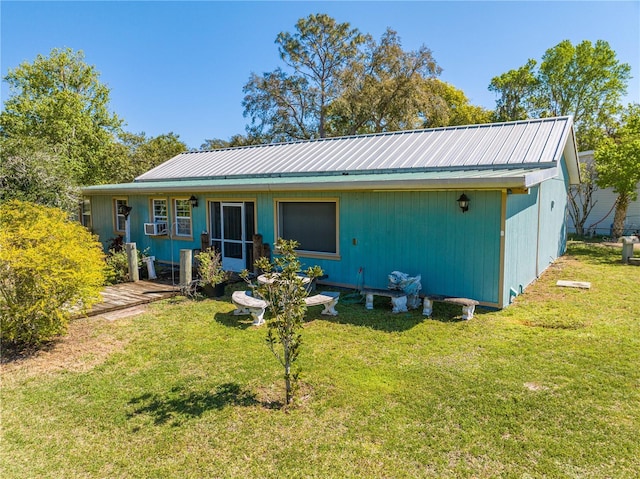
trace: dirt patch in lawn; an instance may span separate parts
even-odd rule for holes
[[[96,316],[74,320],[69,324],[68,333],[64,336],[44,346],[40,349],[11,355],[3,352],[0,364],[3,382],[26,379],[31,377],[55,374],[66,371],[73,372],[84,372],[92,369],[106,360],[111,354],[124,348],[127,342],[114,337],[110,328],[105,326],[113,320]]]
[[[571,273],[567,273],[567,271],[573,271],[581,263],[577,257],[568,255],[564,255],[548,266],[544,272],[540,279],[544,278],[544,281],[537,280],[531,285],[529,285],[522,298],[518,298],[520,301],[525,300],[529,302],[538,302],[550,300],[550,299],[559,300],[566,298],[567,294],[566,288],[558,287],[556,284],[558,280],[587,281],[591,278],[573,277]],[[532,287],[534,283],[536,287]]]

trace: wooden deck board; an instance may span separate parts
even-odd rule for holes
[[[148,281],[140,281],[135,283],[122,283],[105,287],[101,294],[103,301],[94,305],[91,310],[86,313],[86,316],[93,316],[113,311],[132,307],[171,297],[179,294],[179,288],[170,285]]]

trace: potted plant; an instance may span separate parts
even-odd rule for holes
[[[195,256],[197,269],[204,294],[209,297],[219,297],[224,295],[225,282],[227,278],[227,274],[222,267],[222,259],[220,254],[213,247],[199,253]]]

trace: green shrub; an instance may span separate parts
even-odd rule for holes
[[[111,285],[131,281],[129,273],[128,258],[122,236],[117,236],[109,241],[108,253],[105,258],[105,285]],[[149,255],[149,248],[142,250],[136,249],[137,254],[138,266],[140,269],[144,264],[143,260]]]
[[[195,257],[198,273],[203,285],[209,285],[214,286],[224,282],[227,278],[227,273],[223,270],[221,254],[214,249],[210,248],[197,254]]]
[[[119,251],[111,249],[105,259],[105,284],[109,285],[121,283],[125,282],[129,280],[128,263],[126,251],[123,249]]]
[[[65,332],[69,318],[75,312],[82,312],[100,299],[99,293],[104,282],[104,266],[102,248],[93,235],[78,223],[71,221],[62,210],[14,200],[0,204],[0,342],[6,346],[20,347],[37,345]]]

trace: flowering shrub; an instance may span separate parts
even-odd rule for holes
[[[22,346],[37,345],[65,332],[72,311],[83,311],[99,300],[104,278],[104,263],[101,245],[91,233],[78,223],[71,221],[62,210],[14,200],[0,204],[0,341],[3,345]]]

